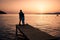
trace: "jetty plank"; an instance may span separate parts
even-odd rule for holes
[[[35,28],[32,26],[28,24],[24,25],[25,26],[22,25],[18,26],[20,25],[17,26],[19,30],[21,30],[23,34],[27,36],[29,39],[30,40],[46,40],[54,38],[53,36],[49,35],[49,34],[42,31],[36,28]]]

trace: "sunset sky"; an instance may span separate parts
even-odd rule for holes
[[[21,8],[25,13],[45,13],[56,12],[60,12],[60,0],[0,0],[0,10],[2,10],[8,13],[18,13]]]

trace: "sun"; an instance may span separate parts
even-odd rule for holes
[[[48,10],[46,10],[47,6],[48,5],[43,4],[39,4],[35,6],[37,8],[34,8],[38,11],[36,12],[42,13],[46,13],[44,12]]]
[[[40,4],[39,7],[40,13],[44,13],[46,9],[46,5],[42,4]]]

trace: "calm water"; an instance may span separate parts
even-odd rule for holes
[[[53,15],[40,15],[36,14],[38,15],[34,14],[25,14],[25,24],[27,24],[27,23],[39,29],[40,30],[45,32],[53,36],[60,37],[60,14],[59,16]],[[15,37],[15,30],[16,24],[20,23],[19,22],[19,18],[18,14],[0,14],[0,37],[1,38],[4,36],[8,37],[8,38]],[[7,34],[2,36],[1,34]],[[8,35],[10,36],[5,36]],[[12,36],[12,34],[13,34],[13,35]],[[14,38],[12,38],[12,39],[13,39]]]

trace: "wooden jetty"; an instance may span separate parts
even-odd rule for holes
[[[24,25],[25,26],[22,25],[18,26],[20,25],[16,25],[16,40],[19,40],[17,36],[18,35],[19,37],[18,32],[19,29],[21,35],[20,36],[22,35],[23,37],[22,38],[20,37],[21,40],[23,39],[24,40],[46,40],[54,38],[53,36],[49,35],[49,34],[42,31],[36,28],[35,28],[32,26],[28,24]]]

